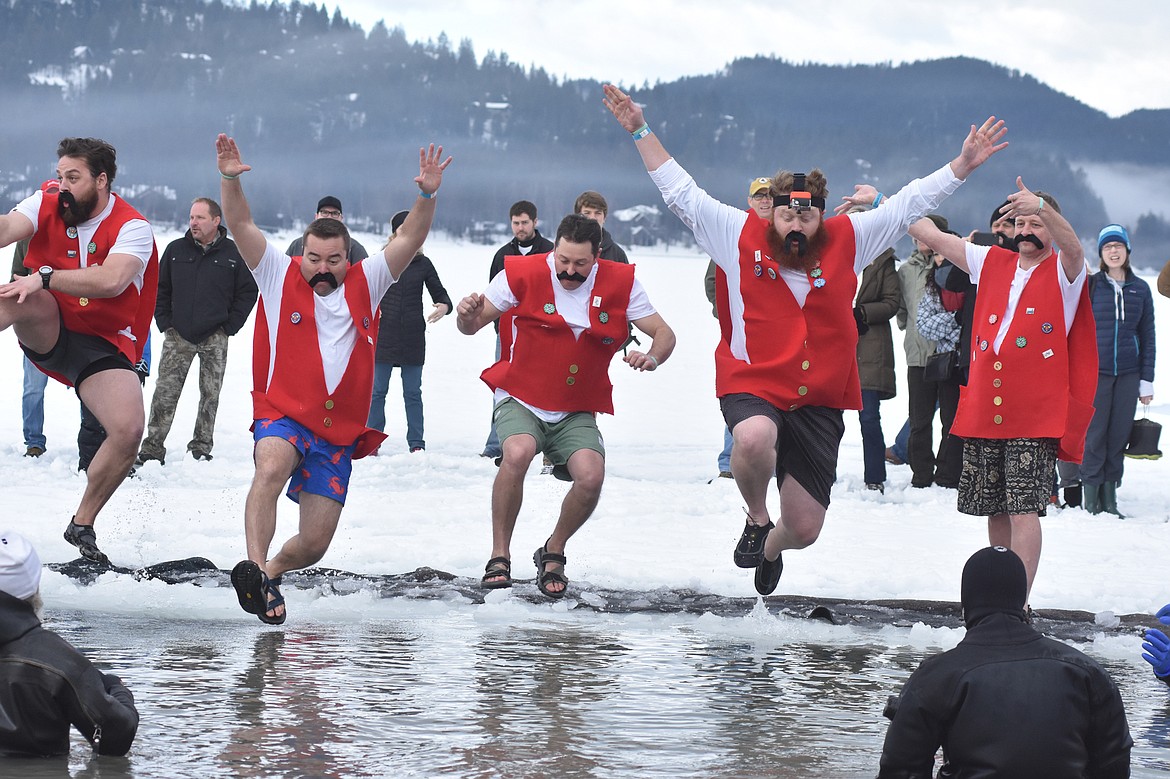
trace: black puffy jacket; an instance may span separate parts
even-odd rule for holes
[[[936,751],[942,746],[946,763],[939,776],[965,779],[988,778],[1107,779],[1128,777],[1132,744],[1122,701],[1116,685],[1099,664],[1076,649],[1041,635],[1015,615],[996,612],[974,623],[956,648],[925,660],[905,684],[884,743],[878,779],[930,779]]]
[[[128,752],[135,737],[139,719],[132,695],[118,677],[101,672],[83,655],[58,635],[43,628],[31,605],[0,591],[0,752],[42,755],[60,755],[69,753],[69,731],[71,724],[90,742],[99,754],[121,756]]]
[[[159,277],[155,316],[159,331],[164,333],[172,326],[184,340],[198,345],[221,328],[230,336],[236,334],[244,325],[258,297],[257,286],[235,243],[227,237],[225,228],[220,226],[218,240],[205,250],[196,243],[189,229],[184,236],[171,242],[159,257]]]
[[[453,309],[453,304],[430,259],[419,252],[410,262],[393,285],[386,292],[380,304],[381,315],[376,352],[376,361],[397,365],[422,365],[425,361],[425,336],[426,324],[422,295],[425,286],[433,302],[446,304],[448,315]]]

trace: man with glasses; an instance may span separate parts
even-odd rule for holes
[[[333,195],[327,195],[318,202],[315,218],[324,218],[333,219],[344,223],[344,218],[341,201]],[[369,256],[367,250],[351,235],[347,259],[349,264],[352,265]],[[289,246],[285,253],[288,257],[298,257],[303,255],[303,236],[298,236]]]

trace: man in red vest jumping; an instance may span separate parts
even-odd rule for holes
[[[1008,144],[999,142],[1007,128],[992,116],[979,127],[971,126],[958,157],[932,174],[915,180],[887,199],[879,194],[873,210],[824,218],[827,190],[824,174],[814,169],[807,175],[781,171],[772,180],[774,206],[770,222],[710,197],[669,154],[645,122],[642,108],[614,85],[604,85],[604,103],[632,137],[646,167],[669,208],[694,232],[697,242],[715,262],[721,339],[715,351],[716,391],[734,443],[730,470],[747,505],[748,520],[732,557],[737,566],[755,569],[755,588],[763,596],[774,592],[783,569],[782,550],[807,548],[819,538],[828,507],[844,425],[843,410],[862,408],[856,357],[858,334],[853,308],[858,274],[906,232],[909,225],[936,208],[981,164]],[[766,501],[769,482],[775,475],[780,495],[780,518],[773,526]],[[838,212],[862,201],[846,196]]]
[[[110,190],[117,171],[115,148],[97,138],[64,138],[58,146],[57,181],[51,181],[0,218],[0,247],[31,237],[25,265],[35,272],[0,286],[0,331],[12,326],[26,355],[42,371],[72,387],[108,433],[87,470],[87,484],[80,503],[64,537],[87,559],[108,565],[108,558],[97,546],[94,524],[98,514],[130,472],[144,427],[142,387],[134,366],[142,357],[157,294],[157,251],[151,226],[135,209]]]
[[[598,222],[578,214],[566,216],[557,228],[553,252],[505,258],[504,271],[495,276],[484,294],[471,294],[457,305],[457,328],[468,336],[500,318],[501,359],[482,373],[481,378],[496,393],[494,418],[503,452],[492,495],[493,551],[481,583],[487,590],[511,586],[510,543],[522,500],[524,475],[537,452],[543,451],[554,465],[554,475],[574,483],[564,499],[554,532],[534,556],[539,590],[551,599],[563,598],[567,587],[565,545],[595,510],[604,480],[604,447],[595,419],[597,413],[613,414],[612,391],[608,370],[612,358],[626,340],[630,322],[653,340],[647,352],[629,351],[623,360],[637,371],[654,371],[671,355],[676,335],[652,306],[642,285],[635,279],[635,266],[599,259],[602,232]]]
[[[441,162],[442,146],[419,150],[418,196],[412,210],[384,251],[352,265],[348,265],[349,233],[342,221],[324,217],[311,222],[304,235],[303,256],[290,258],[264,236],[254,222],[239,177],[252,167],[243,163],[235,140],[221,133],[216,144],[224,216],[243,259],[253,273],[260,291],[253,359],[254,450],[255,474],[245,507],[245,527],[248,558],[235,566],[231,579],[242,608],[268,624],[282,624],[287,616],[280,588],[282,573],[311,565],[323,557],[334,535],[348,490],[352,461],[372,453],[387,436],[365,426],[371,401],[380,300],[414,257],[429,232],[443,172],[452,158]],[[275,533],[277,501],[286,483],[288,497],[300,505],[299,530],[271,560],[267,554]]]

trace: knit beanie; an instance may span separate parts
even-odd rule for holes
[[[992,214],[989,221],[989,227],[993,227],[996,221],[1002,218],[1007,211],[1001,211],[1009,206],[1010,206],[1010,200],[1005,200],[1002,204],[995,209]]]
[[[0,535],[0,590],[16,598],[23,600],[29,598],[38,591],[41,574],[41,562],[33,546],[20,534],[10,531],[2,531]]]
[[[1126,248],[1127,258],[1131,250],[1130,241],[1126,228],[1117,224],[1109,224],[1100,231],[1098,238],[1098,254],[1100,259],[1102,251],[1104,245],[1111,242],[1119,242],[1124,244]]]
[[[404,222],[409,214],[409,211],[402,210],[394,214],[390,222],[392,233],[396,233],[399,228]]]
[[[961,587],[961,600],[966,625],[970,627],[985,616],[994,613],[1006,613],[1019,615],[1022,619],[1027,593],[1027,578],[1023,562],[1013,551],[1001,546],[983,548],[970,557],[963,569]]]

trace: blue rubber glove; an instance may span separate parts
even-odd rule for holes
[[[1142,646],[1144,651],[1142,657],[1151,665],[1156,676],[1161,677],[1170,676],[1170,639],[1160,630],[1151,628],[1145,630],[1144,637],[1145,641]]]
[[[1156,615],[1160,622],[1166,625],[1170,625],[1170,604],[1163,606]]]

